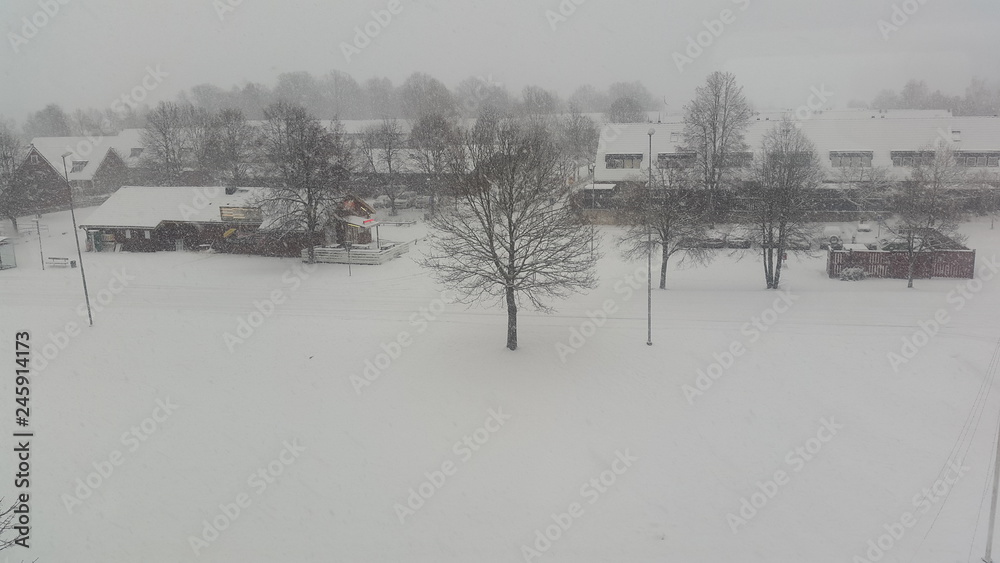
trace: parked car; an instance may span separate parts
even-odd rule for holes
[[[909,247],[908,241],[902,240],[883,240],[881,246],[881,250],[886,251],[907,251]]]
[[[731,249],[747,249],[751,248],[751,242],[749,239],[738,237],[726,237],[726,246]]]
[[[416,192],[410,191],[406,191],[408,192],[403,192],[397,196],[396,201],[396,208],[403,209],[413,207],[417,196]]]
[[[872,227],[870,223],[862,221],[858,223],[857,230],[859,232],[870,232],[872,231]]]
[[[384,209],[388,209],[390,206],[390,199],[386,195],[381,195],[371,200],[372,205],[376,208]]]
[[[414,200],[413,206],[417,208],[425,209],[430,207],[431,197],[424,195],[419,195]]]
[[[710,248],[717,249],[726,247],[726,243],[725,239],[716,237],[707,237],[703,238],[685,237],[679,241],[678,245],[683,248]]]
[[[808,251],[812,249],[812,244],[809,240],[804,237],[791,237],[786,243],[786,249],[794,251]]]
[[[785,243],[785,250],[796,251],[806,251],[811,250],[812,244],[806,238],[798,236],[791,236]],[[768,243],[764,243],[760,246],[767,249],[770,245]]]

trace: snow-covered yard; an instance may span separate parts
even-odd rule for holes
[[[985,543],[988,484],[1000,401],[988,372],[1000,333],[1000,282],[985,265],[1000,254],[1000,235],[985,222],[965,226],[985,276],[971,286],[960,280],[918,280],[913,291],[901,280],[836,281],[824,275],[825,257],[793,259],[781,278],[787,293],[765,292],[760,264],[749,256],[739,260],[724,250],[710,267],[670,270],[667,291],[653,290],[653,347],[646,346],[645,264],[622,262],[605,227],[599,289],[558,304],[557,315],[521,314],[518,352],[505,350],[505,310],[458,305],[417,264],[424,242],[399,259],[378,267],[302,264],[299,260],[196,253],[84,254],[96,323],[88,329],[77,269],[40,269],[37,238],[20,239],[17,269],[0,272],[0,331],[10,366],[14,332],[30,330],[38,365],[32,381],[32,547],[25,559],[87,563],[229,562],[734,561],[742,562],[961,561],[979,560]],[[42,240],[46,255],[76,257],[68,213],[45,216],[52,232]],[[15,431],[10,373],[0,382],[6,436]],[[417,240],[427,232],[422,222],[412,227],[383,227],[382,237],[397,241]],[[902,344],[924,328],[934,335],[917,336],[914,357]],[[16,457],[8,448],[3,466],[11,467]]]

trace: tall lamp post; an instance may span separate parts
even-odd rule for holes
[[[651,289],[652,285],[651,268],[652,234],[651,225],[649,219],[651,200],[651,192],[653,188],[653,167],[652,144],[652,137],[656,132],[655,128],[651,127],[648,132],[649,140],[649,181],[647,187],[646,215],[647,219],[647,345],[652,347],[651,330]]]
[[[595,235],[595,230],[593,214],[596,207],[596,181],[595,174],[596,164],[592,163],[588,165],[591,179],[591,209],[592,215],[590,219],[591,225],[591,254],[594,255]]]
[[[75,216],[75,210],[73,201],[72,186],[69,181],[66,162],[66,158],[72,154],[70,151],[62,155],[62,159],[64,170],[64,175],[69,193],[69,198],[73,229],[77,249],[85,300],[87,305],[89,325],[93,327],[93,319],[86,279],[84,265]]]

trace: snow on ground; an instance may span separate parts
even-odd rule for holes
[[[84,254],[88,282],[95,299],[95,326],[87,329],[78,269],[40,269],[36,237],[19,239],[17,269],[0,272],[0,329],[11,365],[13,333],[30,329],[36,356],[50,355],[32,379],[32,550],[9,552],[15,560],[94,562],[531,561],[636,561],[849,562],[858,557],[915,562],[977,561],[985,545],[986,494],[1000,394],[981,395],[999,333],[1000,280],[984,281],[981,290],[958,299],[957,280],[920,280],[912,291],[899,279],[844,283],[824,276],[824,256],[795,258],[783,276],[790,307],[765,290],[759,262],[722,253],[710,267],[670,270],[668,291],[653,291],[653,342],[646,347],[645,264],[622,262],[613,245],[614,228],[603,233],[600,288],[558,304],[556,315],[520,314],[520,350],[506,351],[504,310],[454,304],[415,262],[424,242],[403,258],[379,267],[319,265],[312,271],[296,260],[198,253]],[[949,322],[896,372],[886,357],[943,309]],[[68,213],[45,216],[52,229],[42,241],[47,256],[75,256]],[[966,228],[981,265],[1000,252],[1000,233],[979,222]],[[914,499],[946,475],[949,460],[968,466],[944,494]],[[4,435],[14,431],[11,377],[0,382]],[[422,225],[382,228],[386,239],[414,241],[427,233]],[[689,402],[684,386],[696,388],[699,371],[721,375]],[[1,494],[10,495],[13,453],[6,453]],[[604,306],[613,313],[596,331],[588,322]],[[743,351],[730,365],[726,350]]]

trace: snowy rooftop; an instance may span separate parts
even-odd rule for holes
[[[80,224],[81,228],[134,228],[153,229],[163,222],[222,223],[220,207],[255,207],[254,203],[261,193],[262,188],[240,188],[233,195],[226,194],[223,187],[132,187],[126,186],[119,189],[89,217]]]
[[[924,150],[943,141],[949,142],[954,149],[964,151],[1000,151],[1000,117],[952,117],[943,113],[936,117],[923,117],[931,112],[909,112],[919,117],[898,117],[893,113],[882,114],[869,111],[830,112],[836,115],[798,121],[800,128],[816,146],[821,162],[829,171],[833,171],[829,152],[873,152],[873,165],[893,170],[891,151],[915,151]],[[645,124],[612,124],[603,126],[597,158],[596,176],[598,181],[624,181],[628,179],[640,179],[648,173],[649,131],[653,129],[652,148],[654,155],[682,153],[684,124],[678,120],[669,123]],[[751,150],[757,150],[766,134],[780,121],[780,115],[758,114],[750,123],[744,137]],[[641,169],[606,169],[605,154],[632,154],[644,156]]]
[[[92,179],[112,148],[110,144],[102,141],[100,137],[94,137],[92,141],[85,137],[41,137],[33,139],[31,144],[52,167],[62,176],[64,174],[62,154],[70,153],[66,158],[66,170],[70,181],[88,181]],[[99,141],[94,144],[93,140]]]

